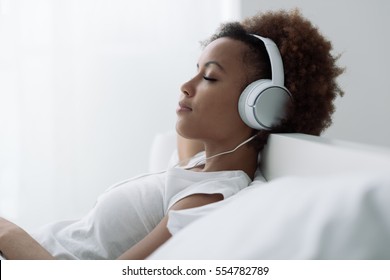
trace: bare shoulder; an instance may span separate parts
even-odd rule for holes
[[[182,199],[176,202],[170,209],[173,210],[181,210],[186,209],[203,206],[212,203],[217,202],[223,200],[223,195],[218,193],[216,194],[204,194],[198,193],[200,194],[193,194]]]

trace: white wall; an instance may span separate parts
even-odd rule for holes
[[[222,20],[233,14],[226,1],[190,0],[147,0],[137,1],[115,0],[0,0],[0,215],[12,219],[28,229],[54,220],[77,218],[93,206],[97,196],[110,185],[124,179],[147,171],[150,146],[155,133],[174,129],[176,116],[175,112],[180,85],[195,73],[197,60],[201,49],[199,41],[209,36]]]
[[[333,125],[324,133],[325,137],[341,139],[390,147],[390,112],[389,108],[390,102],[390,90],[388,86],[390,58],[390,33],[388,29],[390,25],[390,19],[388,15],[390,11],[390,2],[386,0],[329,0],[325,1],[315,0],[292,0],[288,1],[278,0],[241,0],[242,8],[241,12],[243,17],[254,15],[258,10],[289,9],[298,7],[304,15],[312,21],[322,32],[328,38],[333,42],[335,54],[341,54],[340,65],[346,67],[346,72],[339,80],[341,85],[345,92],[345,97],[337,99]]]
[[[338,100],[334,123],[325,135],[329,137],[390,146],[389,123],[389,91],[386,86],[389,61],[389,36],[386,28],[389,24],[386,14],[389,10],[389,2],[377,0],[331,0],[327,1],[299,0],[284,1],[220,0],[146,0],[138,1],[116,0],[0,0],[0,215],[10,218],[28,229],[55,220],[79,217],[93,205],[99,193],[112,184],[125,178],[147,171],[150,145],[156,133],[173,129],[175,122],[175,110],[180,85],[196,71],[196,63],[200,50],[198,42],[213,32],[221,21],[254,14],[258,9],[288,8],[298,6],[334,43],[335,51],[344,53],[340,62],[348,68],[347,72],[340,80],[346,93],[345,97]]]

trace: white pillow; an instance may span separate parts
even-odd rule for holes
[[[160,133],[155,136],[153,140],[149,157],[149,173],[158,172],[167,169],[172,158],[176,156],[177,158],[177,150],[176,152],[177,145],[177,141],[176,132],[174,130],[163,133]]]
[[[295,177],[278,179],[268,183],[254,183],[241,194],[210,214],[194,222],[176,234],[150,257],[150,259],[390,259],[390,177],[386,175],[351,175],[341,176],[299,178]]]

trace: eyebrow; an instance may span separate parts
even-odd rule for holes
[[[209,61],[204,64],[204,65],[206,68],[211,65],[215,65],[223,71],[225,72],[225,70],[222,66],[221,64],[216,61]],[[197,64],[197,68],[199,69],[199,64]]]

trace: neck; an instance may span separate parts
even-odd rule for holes
[[[258,153],[255,148],[246,143],[250,141],[243,141],[241,146],[239,145],[232,149],[225,149],[221,152],[220,144],[217,149],[213,149],[210,145],[205,145],[206,160],[203,166],[200,170],[206,172],[228,170],[242,170],[253,180],[254,176],[257,166]]]

